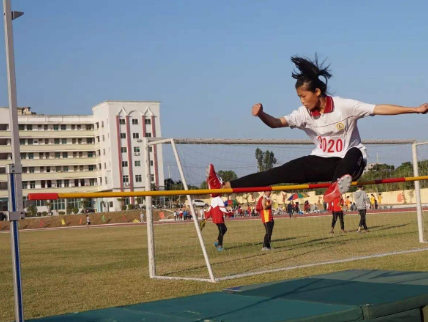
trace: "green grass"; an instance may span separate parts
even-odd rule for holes
[[[153,280],[148,278],[146,226],[58,230],[52,231],[24,232],[20,234],[25,317],[32,318],[164,299],[220,290],[226,287],[300,277],[354,268],[369,269],[412,270],[428,270],[428,261],[426,253],[414,253],[362,260],[338,264],[332,264],[259,275],[216,283],[184,281]],[[335,235],[328,234],[331,217],[288,219],[276,219],[273,240],[274,250],[270,253],[261,252],[264,229],[260,220],[227,222],[228,230],[224,241],[225,251],[219,254],[210,243],[215,240],[217,232],[215,225],[209,222],[203,232],[208,251],[216,276],[253,272],[263,269],[296,266],[310,263],[425,247],[418,243],[416,216],[412,213],[368,215],[368,223],[372,232],[358,235],[354,232],[358,223],[358,216],[345,216],[346,229],[354,231],[340,235],[337,222]],[[168,276],[208,276],[192,224],[167,225],[155,225],[157,264],[158,274]],[[12,279],[9,234],[0,234],[0,321],[14,321]]]

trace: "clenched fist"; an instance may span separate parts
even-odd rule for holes
[[[258,104],[254,104],[252,108],[252,115],[255,116],[259,116],[262,111],[263,113],[263,105],[260,103],[256,103]]]
[[[419,107],[417,108],[418,112],[419,113],[426,114],[428,111],[428,103],[424,103],[426,104],[423,104]],[[253,110],[254,112],[254,108],[253,106]]]

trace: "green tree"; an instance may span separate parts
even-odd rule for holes
[[[234,170],[220,170],[218,172],[217,170],[217,175],[222,178],[223,182],[229,182],[229,181],[238,179],[238,177]],[[200,189],[208,189],[208,186],[206,181],[203,181],[200,185]],[[190,185],[189,188],[190,190]]]
[[[272,168],[277,162],[277,160],[274,155],[274,152],[267,150],[264,153],[261,149],[257,148],[255,151],[255,156],[257,161],[258,171],[259,172],[267,171],[268,170]]]
[[[37,216],[37,212],[38,210],[36,205],[35,204],[31,204],[28,208],[27,206],[27,211],[31,217],[33,217]]]

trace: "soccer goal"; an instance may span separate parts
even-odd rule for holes
[[[210,200],[209,195],[146,197],[148,227],[147,225],[150,274],[151,278],[200,280],[212,282],[246,276],[318,265],[343,262],[427,250],[425,221],[427,217],[428,195],[428,181],[394,182],[389,184],[375,184],[364,186],[369,198],[367,216],[368,233],[364,229],[357,233],[361,217],[353,206],[355,186],[344,197],[344,233],[338,220],[332,233],[332,214],[326,210],[322,200],[323,190],[272,191],[274,226],[270,251],[262,251],[265,229],[260,218],[254,209],[261,192],[222,195],[224,203],[233,215],[224,219],[228,232],[224,235],[223,252],[213,246],[218,234],[217,226],[208,220],[202,231],[199,224]],[[205,188],[206,168],[209,163],[214,164],[218,173],[228,180],[280,165],[290,160],[309,154],[313,147],[312,142],[304,140],[239,140],[217,139],[147,139],[145,149],[147,157],[146,168],[148,178],[150,178],[150,161],[152,147],[156,146],[163,151],[163,167],[166,185],[158,190],[182,190]],[[372,140],[364,142],[368,150],[369,159],[365,172],[360,180],[376,183],[381,179],[397,178],[428,175],[428,145],[410,140]],[[153,221],[152,202],[161,203],[176,214],[161,221]],[[186,220],[181,213],[189,213]]]

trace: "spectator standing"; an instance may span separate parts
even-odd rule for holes
[[[360,218],[359,226],[357,232],[358,233],[362,232],[361,231],[361,227],[362,229],[363,227],[365,232],[369,232],[366,222],[366,209],[368,197],[366,193],[363,189],[363,186],[358,186],[358,190],[354,193],[354,198],[358,212],[359,212]]]
[[[370,199],[370,209],[374,209],[375,205],[375,198],[373,194],[371,194]]]
[[[262,220],[266,232],[264,238],[263,246],[262,251],[271,251],[271,238],[273,231],[274,225],[274,221],[272,213],[272,201],[270,198],[271,192],[266,190],[259,199],[256,208]]]

